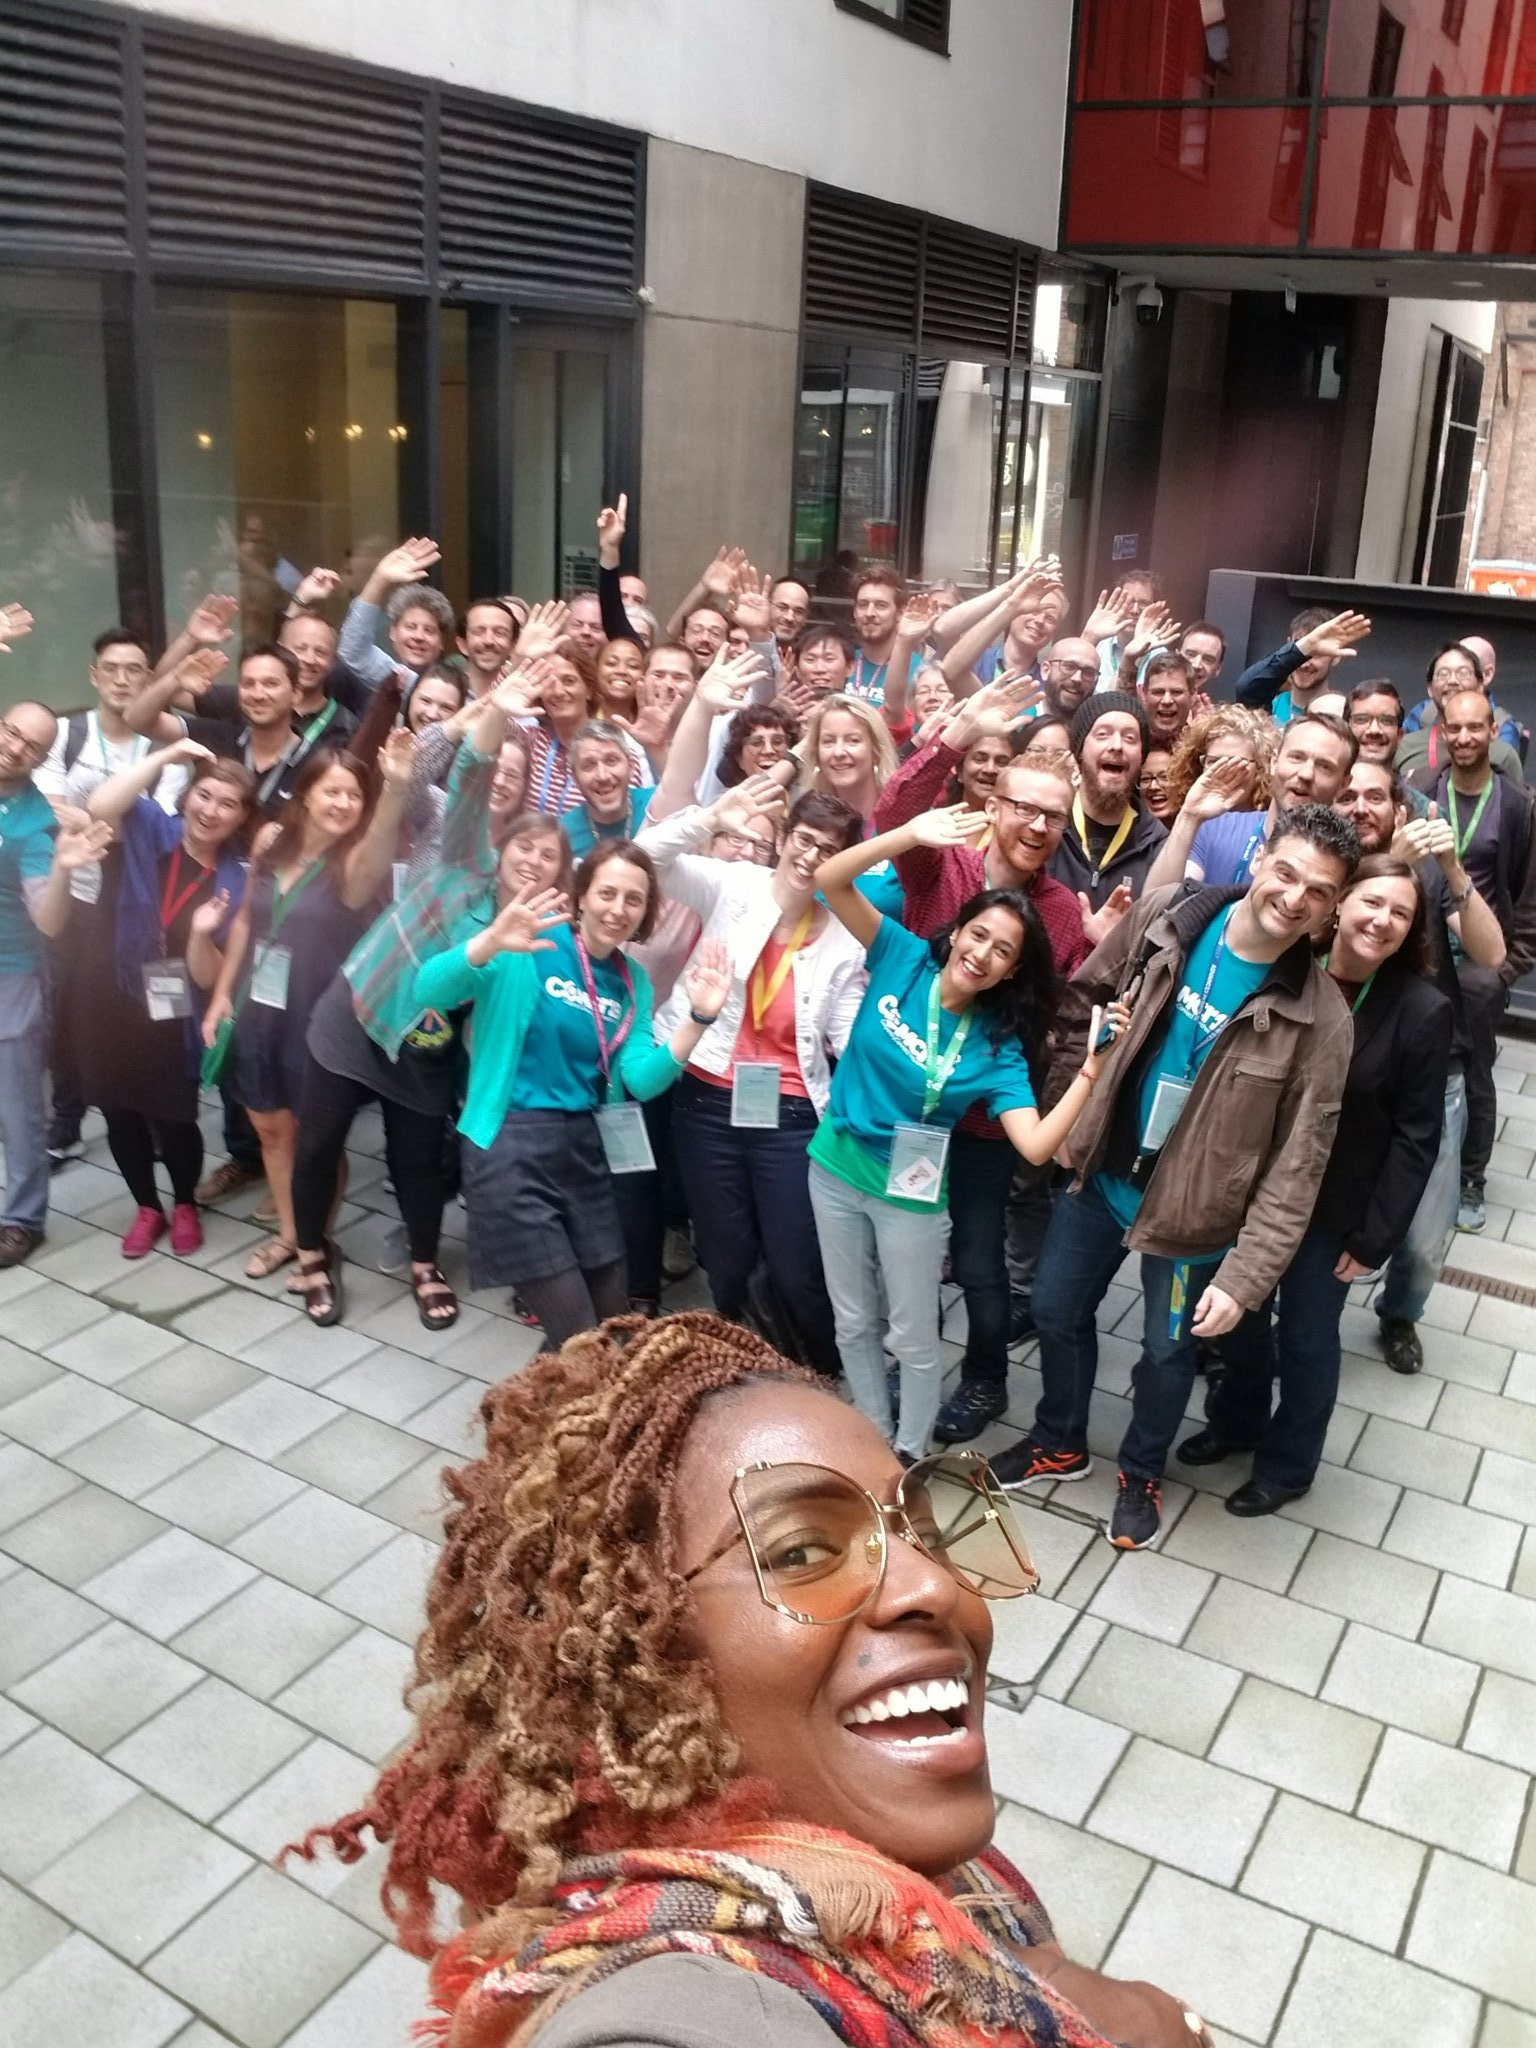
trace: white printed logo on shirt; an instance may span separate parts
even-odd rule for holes
[[[562,976],[549,974],[544,981],[544,992],[553,999],[591,1015],[591,1006],[585,989]],[[622,1020],[623,1005],[612,997],[599,993],[597,1000],[599,1013],[606,1023],[616,1024]]]
[[[879,998],[877,1008],[883,1027],[891,1039],[918,1068],[926,1073],[928,1062],[928,1048],[926,1040],[907,1024],[900,1014],[898,998],[894,994],[888,993]]]
[[[1187,983],[1180,987],[1175,1003],[1182,1014],[1192,1021],[1199,1037],[1204,1038],[1220,1032],[1230,1020],[1230,1013],[1224,1012],[1207,1002],[1202,1004],[1200,993]]]

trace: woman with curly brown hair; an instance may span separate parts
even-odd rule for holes
[[[368,1829],[391,1847],[384,1899],[406,1948],[431,1957],[441,2048],[588,2048],[599,2042],[662,2048],[818,2048],[1106,2047],[1191,2048],[1201,2022],[1152,1986],[1117,1983],[1067,1961],[1030,1886],[988,1846],[995,1819],[982,1724],[991,1628],[985,1598],[1025,1595],[1037,1583],[1015,1521],[974,1454],[946,1452],[905,1472],[871,1423],[743,1328],[696,1312],[647,1324],[624,1318],[575,1339],[485,1396],[485,1456],[447,1478],[452,1504],[416,1657],[414,1738],[382,1775],[370,1806],[313,1835],[356,1861]],[[444,1945],[432,1927],[434,1884],[459,1894],[466,1930]]]
[[[1231,770],[1237,793],[1235,809],[1264,810],[1270,801],[1269,769],[1279,729],[1265,713],[1234,704],[1224,704],[1188,723],[1173,749],[1167,796],[1170,815],[1177,817],[1198,778],[1219,761],[1230,760],[1245,762],[1248,772],[1240,778]]]

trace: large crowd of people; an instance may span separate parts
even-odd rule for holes
[[[400,1224],[384,1253],[433,1331],[460,1312],[438,1253],[445,1204],[464,1200],[473,1286],[506,1288],[552,1350],[616,1314],[656,1315],[664,1285],[697,1258],[716,1308],[845,1391],[906,1466],[978,1438],[1005,1412],[1011,1347],[1035,1339],[1043,1390],[1026,1436],[991,1459],[992,1484],[1018,1490],[1086,1474],[1098,1304],[1129,1253],[1139,1255],[1144,1324],[1108,1539],[1124,1549],[1156,1541],[1164,1467],[1252,1456],[1228,1510],[1265,1515],[1312,1484],[1337,1391],[1346,1290],[1370,1280],[1387,1364],[1419,1370],[1417,1325],[1454,1229],[1479,1230],[1497,1118],[1492,1067],[1509,986],[1536,961],[1536,858],[1520,731],[1495,702],[1496,650],[1477,637],[1439,647],[1418,680],[1368,675],[1369,619],[1303,612],[1286,642],[1228,682],[1220,629],[1175,622],[1148,572],[1083,602],[1047,557],[979,594],[910,590],[888,566],[868,566],[836,605],[722,547],[664,628],[625,558],[624,500],[600,516],[598,588],[555,603],[491,593],[456,613],[430,581],[439,550],[418,536],[385,553],[355,598],[322,566],[300,580],[273,639],[236,646],[237,599],[210,594],[163,653],[115,626],[91,644],[88,708],[66,717],[24,701],[0,717],[0,1266],[24,1262],[45,1239],[50,1175],[76,1158],[90,1107],[136,1207],[123,1257],[198,1249],[203,1207],[265,1185],[250,1276],[281,1274],[317,1327],[345,1313],[345,1265],[334,1235],[353,1117],[377,1101]],[[941,1399],[940,1289],[951,1277],[966,1305],[963,1370]],[[223,1158],[205,1173],[199,1091],[223,1098]],[[1206,1426],[1179,1440],[1198,1374],[1207,1375]],[[21,602],[0,607],[0,649],[32,629]]]

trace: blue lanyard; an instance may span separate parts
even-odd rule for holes
[[[1186,1064],[1185,1080],[1192,1080],[1200,1060],[1225,1027],[1226,1019],[1213,1030],[1202,1031],[1203,1020],[1222,962],[1225,946],[1227,926],[1235,906],[1230,906],[1223,917],[1215,951],[1202,988],[1198,1015],[1194,1021],[1195,1041]]]
[[[556,754],[564,755],[564,750],[552,729],[549,734],[549,747],[546,753],[538,807],[541,812],[547,811],[550,788]],[[570,780],[569,764],[567,759],[564,770],[560,794],[561,800],[568,791]]]
[[[1264,844],[1264,830],[1262,822],[1259,829],[1250,837],[1242,859],[1240,872],[1246,873],[1247,879],[1252,880],[1255,869],[1255,852],[1261,852]]]

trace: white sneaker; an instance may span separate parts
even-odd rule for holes
[[[386,1275],[397,1276],[409,1270],[411,1263],[409,1240],[406,1228],[402,1223],[392,1227],[383,1241],[376,1262],[378,1271]]]

